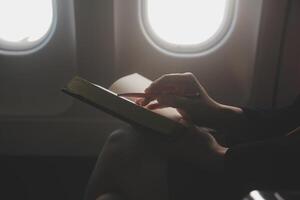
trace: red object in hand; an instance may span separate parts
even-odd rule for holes
[[[118,95],[118,96],[127,97],[145,98],[153,97],[161,95],[167,95],[162,93],[162,94],[157,93],[159,94],[154,93],[156,94],[146,93],[121,93],[119,94]],[[196,94],[187,94],[181,95],[179,96],[185,97],[198,97],[201,95],[198,93],[194,93]],[[173,95],[178,96],[180,95],[175,94]],[[170,95],[172,95],[171,93]]]

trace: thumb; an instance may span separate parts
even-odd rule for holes
[[[185,108],[189,107],[190,104],[192,104],[191,100],[188,98],[174,95],[164,94],[162,95],[160,95],[157,99],[158,103],[165,106],[177,108],[181,109],[185,109]]]

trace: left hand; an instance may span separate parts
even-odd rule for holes
[[[223,170],[224,166],[224,157],[226,152],[228,148],[221,146],[211,134],[212,130],[205,128],[201,128],[194,126],[190,126],[187,132],[181,135],[177,140],[170,142],[167,148],[168,156],[174,159],[184,160],[188,162],[191,162],[203,167],[205,169],[210,169],[215,171],[219,171]]]

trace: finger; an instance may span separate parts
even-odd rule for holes
[[[190,107],[190,106],[192,103],[193,102],[189,99],[188,98],[174,95],[169,95],[165,94],[167,95],[162,95],[157,98],[158,103],[165,106],[177,108],[182,109],[184,110],[185,108]]]
[[[154,101],[157,97],[153,95],[151,95],[151,96],[143,98],[142,100],[141,98],[140,104],[141,106],[145,106],[149,104],[150,102]]]
[[[136,100],[135,99],[135,103],[140,106],[142,106],[142,101],[145,99],[140,98]]]
[[[164,108],[168,107],[167,106],[159,104],[160,103],[154,103],[149,105],[145,108],[152,110],[160,109]]]
[[[149,87],[145,89],[145,93],[147,94],[151,94],[151,96],[150,97],[146,97],[142,104],[144,106],[148,105],[150,102],[158,98],[158,95],[163,94],[183,95],[186,91],[183,91],[181,87],[179,86],[184,86],[182,85],[189,83],[190,80],[192,84],[195,78],[193,74],[191,73],[175,73],[173,74],[167,74],[155,80]]]
[[[168,91],[176,89],[176,83],[182,79],[184,75],[182,74],[168,74],[164,75],[152,82],[152,83],[145,91],[145,93],[158,93],[164,91]]]

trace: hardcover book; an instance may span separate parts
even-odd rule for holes
[[[77,76],[72,79],[62,91],[109,114],[122,120],[130,124],[139,126],[153,131],[162,134],[170,136],[182,132],[186,127],[179,121],[183,118],[176,109],[170,107],[150,110],[145,107],[140,106],[135,103],[138,97],[125,97],[119,96],[119,94],[130,93],[144,93],[144,91],[152,82],[152,81],[136,73],[121,78],[112,84],[108,89]]]

